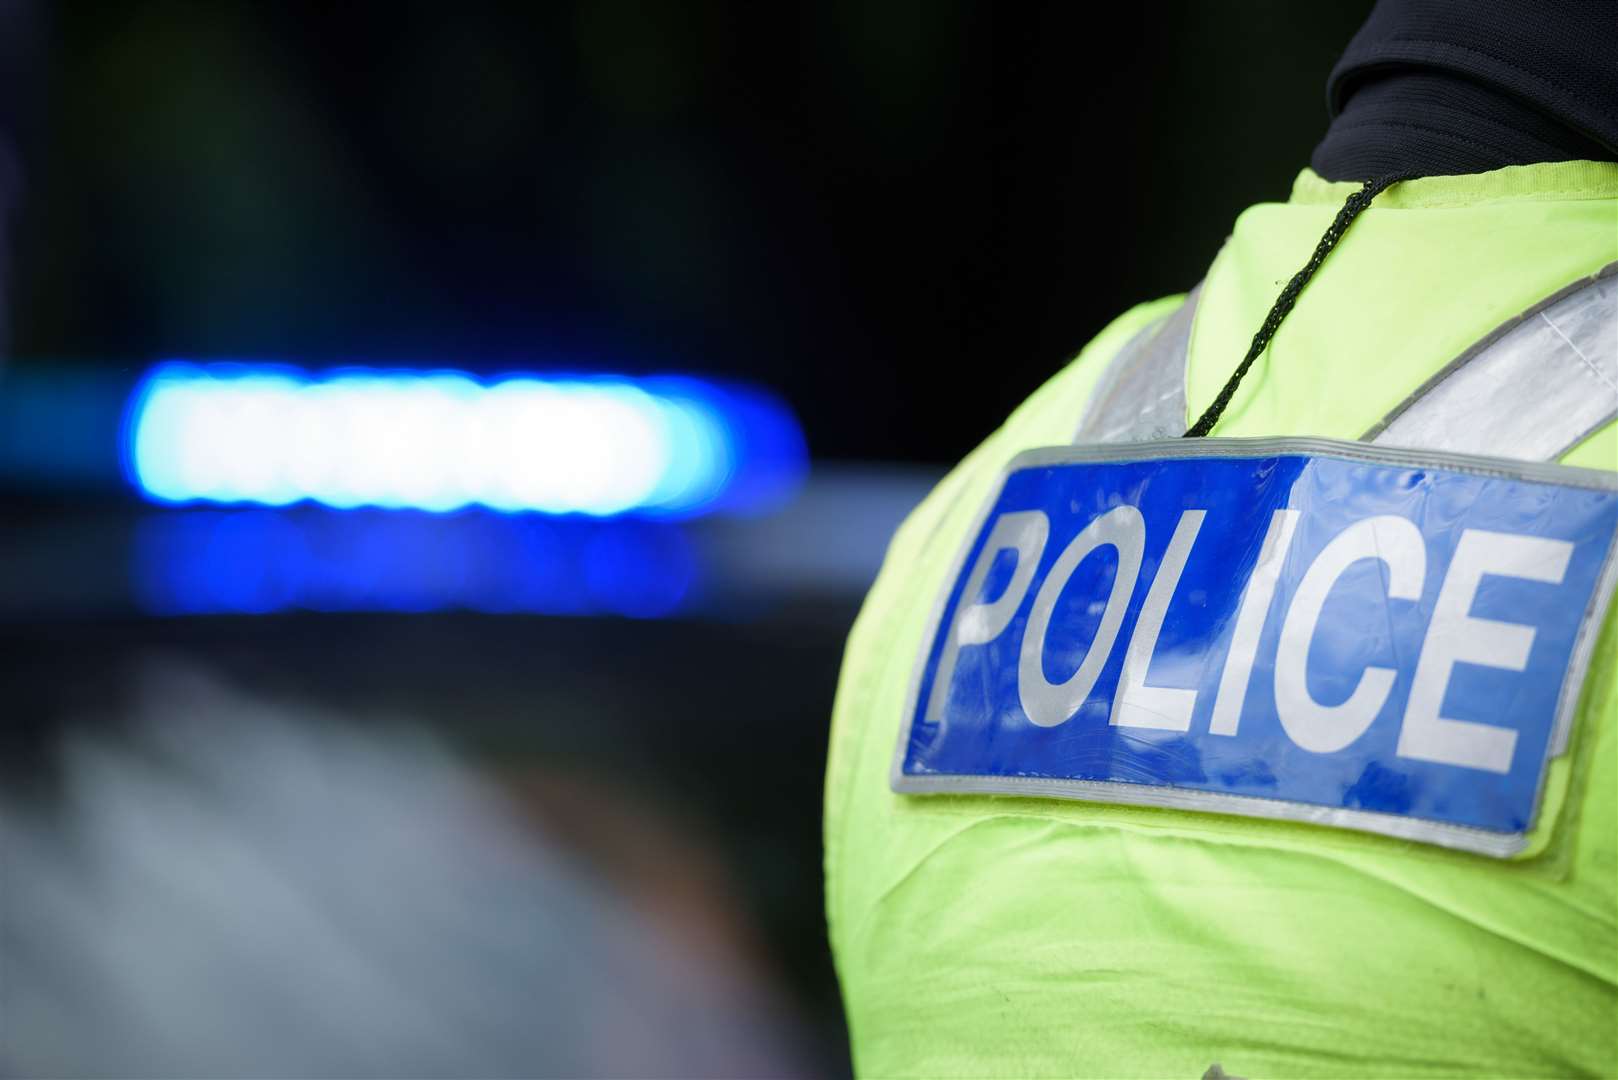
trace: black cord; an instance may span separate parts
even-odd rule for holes
[[[1294,306],[1300,293],[1338,242],[1349,225],[1374,198],[1392,184],[1412,178],[1412,174],[1401,173],[1367,180],[1360,190],[1350,195],[1322,237],[1308,262],[1285,286],[1252,341],[1245,357],[1206,410],[1182,437],[1202,437],[1208,435],[1231,401],[1239,384],[1256,360],[1264,351],[1282,321]]]

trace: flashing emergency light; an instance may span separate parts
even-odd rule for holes
[[[778,506],[795,492],[806,469],[803,436],[789,409],[776,398],[752,388],[685,377],[543,376],[518,372],[486,380],[458,371],[412,372],[349,368],[318,374],[278,365],[173,361],[155,366],[136,387],[125,419],[125,474],[153,502],[283,505],[310,501],[334,508],[404,508],[440,513],[476,506],[500,512],[617,516],[689,517],[712,512],[757,513]]]

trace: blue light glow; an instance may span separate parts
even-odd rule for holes
[[[275,365],[168,362],[150,371],[133,394],[126,423],[126,470],[133,483],[154,502],[285,505],[307,500],[335,508],[405,508],[441,513],[475,505],[502,512],[532,511],[548,514],[690,516],[712,512],[755,513],[781,505],[796,491],[806,467],[802,434],[784,404],[756,389],[681,377],[634,379],[604,376],[541,377],[519,373],[485,381],[457,371],[409,372],[350,368],[319,375]]]
[[[683,525],[678,522],[498,514],[476,510],[448,515],[411,511],[302,509],[169,510],[148,516],[137,525],[131,576],[139,608],[155,615],[256,614],[291,611],[340,612],[429,612],[455,610],[562,615],[616,615],[652,619],[686,612],[699,602],[700,559]]]

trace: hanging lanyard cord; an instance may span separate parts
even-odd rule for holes
[[[1296,303],[1298,296],[1353,221],[1377,195],[1393,184],[1411,178],[1411,174],[1400,173],[1367,180],[1361,189],[1350,195],[1322,237],[1306,265],[1294,275],[1284,288],[1253,339],[1244,358],[1199,419],[1185,432],[1183,437],[1203,437],[1208,435],[1229,404],[1238,386],[1258,357],[1263,353],[1280,324]]]

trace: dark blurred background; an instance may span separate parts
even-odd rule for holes
[[[808,5],[598,0],[536,4],[153,3],[35,6],[0,2],[0,116],[16,153],[0,155],[0,193],[10,192],[9,359],[0,387],[0,656],[8,785],[47,802],[61,777],[64,730],[117,730],[154,664],[199,667],[244,695],[333,713],[386,741],[400,716],[428,727],[531,814],[537,829],[701,951],[723,953],[782,1002],[788,1058],[806,1072],[847,1071],[839,1005],[821,919],[818,791],[841,641],[892,527],[929,483],[1129,305],[1194,285],[1243,206],[1283,197],[1325,126],[1324,79],[1369,3],[988,4],[929,0],[840,0]],[[773,519],[689,528],[723,599],[647,620],[593,611],[481,614],[452,605],[178,614],[142,603],[137,566],[172,523],[222,511],[151,508],[116,469],[117,398],[152,361],[174,356],[499,371],[681,372],[748,382],[779,394],[801,422],[812,467],[797,500]]]
[[[754,378],[779,389],[800,412],[816,456],[950,462],[965,452],[1107,321],[1130,305],[1193,285],[1243,206],[1283,196],[1324,127],[1324,77],[1368,3],[971,4],[946,0],[852,0],[803,5],[599,1],[579,4],[68,4],[50,13],[36,107],[27,111],[28,186],[17,232],[14,351],[20,355],[142,358],[162,354],[252,354],[491,363],[556,356],[630,369],[689,369]]]

